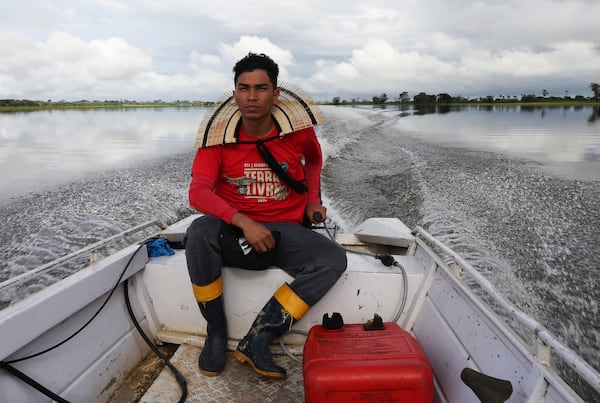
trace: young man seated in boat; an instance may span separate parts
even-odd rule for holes
[[[322,162],[321,148],[312,126],[281,136],[281,126],[272,113],[280,95],[277,81],[279,69],[276,63],[266,55],[250,53],[235,64],[233,100],[241,115],[235,131],[235,143],[209,145],[205,142],[199,147],[193,165],[189,197],[191,206],[205,214],[192,223],[186,235],[186,257],[194,294],[207,325],[207,338],[199,360],[200,371],[207,376],[217,376],[226,366],[227,328],[223,302],[224,286],[221,275],[222,265],[253,269],[265,269],[271,265],[279,267],[295,279],[289,284],[284,283],[267,302],[254,321],[246,336],[241,340],[233,357],[247,363],[259,374],[274,378],[286,378],[286,370],[273,362],[268,343],[289,331],[294,323],[325,295],[345,270],[347,262],[344,250],[333,241],[303,225],[306,219],[314,223],[326,220],[326,208],[321,205],[319,193]],[[217,119],[224,108],[217,108],[212,120]],[[248,284],[248,292],[252,292],[252,284]]]

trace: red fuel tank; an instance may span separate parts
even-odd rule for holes
[[[382,330],[365,330],[363,324],[347,324],[336,330],[325,329],[322,325],[312,326],[304,347],[303,358],[303,368],[305,399],[306,403],[341,402],[434,402],[433,376],[430,364],[416,339],[393,322],[384,322]]]

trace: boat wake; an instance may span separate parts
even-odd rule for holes
[[[0,282],[29,271],[34,268],[128,229],[145,221],[156,220],[169,224],[192,213],[187,201],[187,192],[189,184],[189,171],[194,152],[132,167],[98,173],[93,176],[50,189],[31,193],[0,202],[0,221],[3,227],[0,236],[3,247],[0,251]],[[37,277],[23,285],[3,291],[0,303],[1,308],[47,286],[73,272],[68,265]],[[141,240],[129,238],[129,243]]]
[[[363,124],[347,127],[353,141],[342,145],[328,161],[324,173],[324,190],[334,207],[355,224],[370,216],[385,216],[398,217],[410,227],[419,225],[451,247],[475,267],[511,302],[534,317],[594,366],[600,369],[600,354],[597,349],[600,331],[598,304],[600,292],[595,274],[600,246],[600,224],[597,212],[600,208],[600,189],[598,183],[552,176],[541,163],[483,151],[431,143],[403,129],[401,113],[385,113],[348,109]],[[331,125],[337,127],[339,117],[326,115]],[[331,131],[331,136],[346,136],[344,132]],[[329,135],[326,126],[323,135]]]

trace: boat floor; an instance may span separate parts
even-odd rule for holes
[[[302,364],[285,355],[273,355],[274,361],[287,369],[287,378],[283,380],[270,379],[256,374],[250,366],[238,362],[233,356],[233,352],[227,352],[227,363],[225,369],[218,377],[208,377],[201,374],[198,367],[198,358],[201,351],[201,347],[181,344],[171,359],[171,363],[180,371],[187,381],[188,394],[186,402],[258,402],[304,402],[304,392],[302,372]],[[144,403],[167,402],[177,402],[181,396],[181,388],[170,370],[166,366],[139,401]]]

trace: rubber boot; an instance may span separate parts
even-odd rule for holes
[[[202,351],[199,358],[199,365],[201,373],[207,376],[217,376],[222,372],[225,366],[227,345],[227,328],[222,296],[207,302],[198,302],[201,312],[207,323],[207,337]]]
[[[259,374],[268,377],[282,379],[286,377],[286,369],[273,363],[271,353],[269,349],[269,343],[276,338],[281,336],[288,332],[292,326],[293,318],[273,296],[267,303],[258,315],[248,333],[240,342],[233,356],[240,362],[249,364]]]

